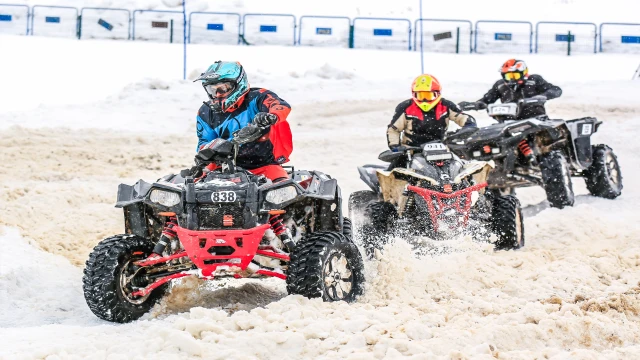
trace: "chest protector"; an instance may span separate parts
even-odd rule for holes
[[[405,136],[408,140],[407,144],[413,146],[418,146],[427,142],[443,139],[448,127],[448,119],[449,109],[441,102],[437,104],[434,108],[427,112],[423,112],[413,101],[405,111],[405,116],[411,123],[411,133],[405,132]]]

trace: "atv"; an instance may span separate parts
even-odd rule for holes
[[[575,204],[571,176],[583,176],[589,192],[596,196],[611,199],[618,197],[622,189],[622,177],[617,157],[609,146],[603,144],[591,145],[591,135],[597,131],[602,122],[591,116],[572,120],[549,119],[546,115],[516,121],[525,105],[544,105],[546,99],[542,97],[535,97],[521,100],[517,103],[493,104],[487,107],[488,115],[497,120],[497,124],[478,129],[474,132],[462,131],[446,137],[445,142],[452,152],[464,159],[486,161],[493,160],[497,166],[488,176],[489,189],[503,193],[513,193],[516,187],[540,186],[545,189],[548,201],[552,207],[561,208]],[[476,103],[460,102],[462,110],[478,110]]]
[[[87,261],[83,279],[84,296],[91,311],[102,320],[124,323],[138,319],[166,294],[171,280],[189,276],[210,280],[226,277],[241,278],[258,278],[275,277],[285,280],[288,293],[331,301],[352,301],[363,292],[364,279],[362,257],[351,239],[351,223],[342,216],[341,191],[336,180],[321,172],[290,169],[288,178],[276,183],[236,166],[235,159],[240,146],[261,136],[261,128],[248,126],[235,133],[232,141],[217,139],[203,147],[196,157],[196,166],[177,175],[168,175],[151,184],[140,179],[134,186],[119,184],[116,207],[124,209],[125,234],[112,236],[103,240],[94,248]],[[208,164],[215,164],[217,170],[205,171]]]
[[[483,240],[490,238],[484,235],[492,233],[497,236],[496,249],[516,249],[524,246],[524,225],[519,201],[514,195],[501,196],[485,192],[487,175],[493,166],[492,162],[478,161],[463,161],[450,152],[444,144],[439,142],[430,142],[419,147],[405,146],[394,152],[389,150],[379,154],[379,160],[392,163],[389,167],[373,165],[358,167],[360,177],[372,190],[352,192],[348,203],[350,216],[361,221],[361,241],[369,257],[386,243],[388,235],[395,234],[403,236],[427,236],[432,239],[450,239],[466,233]]]

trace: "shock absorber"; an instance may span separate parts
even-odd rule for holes
[[[413,194],[408,192],[406,192],[407,198],[408,196],[407,201],[405,205],[403,214],[407,214],[411,209],[415,202],[415,199]]]
[[[293,251],[295,244],[291,237],[290,233],[284,224],[283,225],[282,216],[278,214],[279,215],[271,215],[269,219],[270,226],[274,233],[278,236],[289,252]]]
[[[177,237],[177,233],[173,228],[178,226],[177,219],[175,216],[170,216],[167,220],[163,229],[162,234],[160,238],[156,244],[153,250],[153,254],[161,256],[164,251],[166,247],[171,241]]]
[[[537,162],[535,156],[526,139],[524,139],[518,144],[518,148],[522,154],[526,157],[531,164],[536,164]]]

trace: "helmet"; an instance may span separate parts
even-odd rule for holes
[[[231,112],[235,110],[239,107],[250,88],[245,71],[239,62],[234,62],[216,61],[203,73],[195,81],[201,81],[204,88],[212,102],[212,110],[219,112]]]
[[[507,84],[514,86],[520,84],[522,84],[528,75],[528,69],[526,64],[524,61],[515,59],[508,59],[502,66],[500,71],[503,79]]]
[[[412,97],[417,106],[426,112],[435,107],[441,101],[441,87],[439,81],[433,76],[426,73],[415,78],[412,84]]]

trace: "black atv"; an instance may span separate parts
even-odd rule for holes
[[[261,136],[260,128],[249,126],[237,132],[232,141],[218,139],[206,145],[196,156],[197,166],[178,175],[168,175],[151,184],[140,180],[134,186],[119,185],[116,207],[124,208],[125,234],[106,238],[95,247],[86,263],[83,280],[84,295],[90,309],[97,317],[114,322],[129,322],[142,316],[167,292],[170,280],[193,275],[210,280],[223,277],[246,278],[276,277],[286,280],[288,292],[312,298],[319,297],[326,301],[352,301],[363,292],[364,279],[362,257],[351,239],[351,224],[341,213],[341,192],[336,180],[318,171],[290,170],[288,179],[274,183],[262,176],[256,176],[234,164],[239,146]],[[204,167],[212,163],[219,167],[215,171],[203,172]]]
[[[492,233],[496,235],[495,249],[516,249],[524,246],[524,224],[518,199],[510,195],[502,196],[486,192],[486,178],[493,164],[483,161],[462,161],[451,153],[443,143],[431,142],[418,147],[403,146],[398,152],[386,151],[380,154],[379,160],[392,163],[387,171],[387,166],[366,165],[358,168],[362,180],[370,187],[371,191],[359,191],[352,193],[349,199],[349,211],[351,218],[363,224],[360,228],[361,241],[369,257],[386,243],[389,235],[400,235],[410,240],[413,236],[425,236],[437,240],[451,239],[463,234],[473,235],[475,239],[488,240]]]
[[[545,115],[523,120],[516,120],[525,105],[543,105],[547,99],[540,97],[521,100],[517,103],[493,104],[488,106],[487,113],[499,123],[469,132],[465,129],[448,136],[445,142],[452,152],[464,159],[495,161],[496,167],[489,175],[488,182],[489,188],[502,193],[513,193],[514,189],[519,187],[540,186],[545,189],[549,203],[553,207],[561,208],[574,205],[574,196],[571,179],[572,175],[584,177],[588,189],[592,195],[610,199],[618,198],[622,189],[622,176],[617,158],[610,147],[603,144],[591,145],[591,135],[597,131],[602,122],[592,117],[588,117],[571,120],[550,119]],[[462,110],[479,110],[475,103],[460,102]]]

